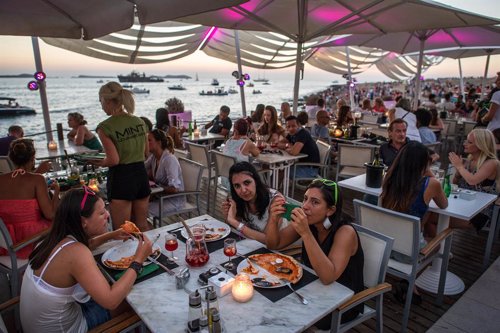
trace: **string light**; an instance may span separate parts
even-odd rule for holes
[[[31,81],[27,84],[27,88],[31,91],[35,91],[39,89],[42,82],[46,79],[46,75],[43,71],[39,71],[39,72],[34,73],[34,77],[36,81]]]
[[[231,75],[237,79],[236,84],[241,87],[242,87],[245,85],[246,81],[250,80],[250,75],[245,73],[246,74],[241,74],[237,71],[233,71]]]

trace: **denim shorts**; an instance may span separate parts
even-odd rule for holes
[[[87,324],[87,329],[90,330],[95,327],[111,319],[111,315],[109,311],[98,304],[94,300],[90,299],[87,303],[79,303],[80,307],[81,305],[82,312]]]

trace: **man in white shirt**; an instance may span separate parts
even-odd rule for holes
[[[451,102],[451,98],[452,94],[449,92],[444,95],[445,101],[441,103],[437,104],[437,106],[436,106],[438,111],[445,111],[450,112],[456,109],[455,103]]]
[[[497,75],[495,83],[496,87],[492,92],[493,92],[492,96],[490,100],[490,104],[488,112],[483,116],[482,121],[484,122],[489,121],[487,128],[488,130],[492,131],[500,127],[500,112],[498,111],[500,104],[500,72],[497,72]]]

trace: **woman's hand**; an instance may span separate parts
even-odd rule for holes
[[[237,212],[236,203],[233,199],[230,199],[224,203],[228,206],[228,209],[226,218],[226,222],[231,226],[234,228],[238,228],[239,223],[236,217]]]
[[[232,199],[228,198],[227,199],[223,201],[222,206],[222,211],[224,219],[226,219],[227,220],[229,212],[231,205],[231,200]]]
[[[462,159],[460,156],[453,152],[450,152],[448,156],[450,161],[457,171],[459,171],[459,168],[464,166],[463,163]]]
[[[122,229],[124,228],[120,228],[109,233],[113,234],[111,235],[112,239],[117,240],[121,240],[125,241],[134,237],[132,236],[124,230]]]
[[[136,261],[140,263],[144,262],[148,256],[152,254],[152,243],[150,239],[144,234],[141,233],[138,240],[138,244],[134,258],[134,261]]]
[[[49,186],[48,184],[49,191],[50,190],[54,191],[54,195],[58,194],[60,191],[60,187],[58,182],[56,181],[58,180],[55,180],[51,182]]]
[[[277,223],[281,220],[282,216],[286,211],[285,207],[284,206],[286,202],[285,198],[283,196],[279,195],[273,199],[269,208],[269,221],[271,222]]]
[[[291,224],[297,233],[302,237],[303,237],[311,232],[309,226],[307,215],[305,213],[302,208],[295,208],[292,210],[291,219]]]

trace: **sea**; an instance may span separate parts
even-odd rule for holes
[[[227,89],[232,87],[238,90],[238,94],[230,94],[226,96],[200,96],[198,92],[216,89],[211,84],[212,79],[205,79],[197,81],[193,79],[169,79],[162,83],[131,83],[135,87],[149,89],[149,94],[135,94],[136,106],[135,115],[147,117],[155,124],[155,110],[163,106],[166,100],[172,97],[176,97],[182,101],[186,110],[191,110],[193,117],[199,125],[208,122],[217,115],[221,106],[226,105],[231,108],[230,117],[235,120],[242,116],[242,105],[239,90],[236,86],[234,78],[218,78],[220,83],[219,87]],[[89,129],[95,130],[96,126],[107,117],[99,104],[98,91],[102,84],[111,79],[69,77],[49,77],[46,81],[46,88],[52,129],[56,130],[56,123],[62,123],[65,130],[69,130],[67,124],[67,114],[71,112],[80,112],[87,121]],[[34,107],[37,115],[32,115],[9,117],[0,117],[0,137],[6,136],[8,127],[15,124],[23,127],[26,136],[30,136],[37,141],[46,140],[43,116],[39,92],[26,89],[30,78],[0,78],[0,96],[16,98],[20,105]],[[265,85],[261,82],[254,82],[254,87],[245,86],[245,95],[247,115],[260,103],[274,106],[279,110],[282,102],[293,98],[293,80],[273,80],[269,80],[270,85]],[[302,80],[300,84],[299,96],[305,96],[322,91],[331,85],[331,81],[312,81]],[[187,90],[169,90],[167,86],[182,84]],[[253,90],[260,90],[262,94],[253,94]]]

